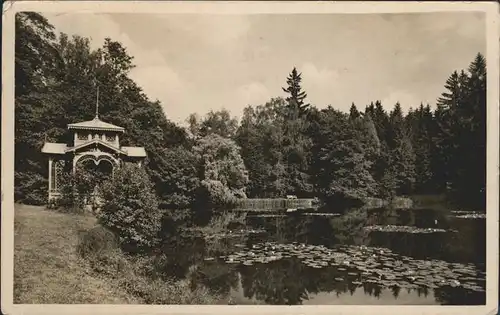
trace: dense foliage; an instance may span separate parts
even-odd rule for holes
[[[120,169],[116,170],[109,180],[103,182],[99,190],[99,194],[102,200],[98,215],[99,222],[105,227],[118,236],[120,243],[127,251],[139,249],[148,249],[153,247],[158,244],[163,215],[162,211],[159,207],[158,201],[148,175],[144,169],[132,164],[125,163]]]
[[[216,134],[210,134],[199,140],[193,150],[199,158],[199,173],[198,175],[201,180],[200,192],[197,196],[202,202],[201,206],[218,207],[235,204],[237,198],[246,198],[245,189],[248,179],[247,172],[242,158],[239,152],[239,148],[233,140],[225,138]]]
[[[86,204],[92,203],[92,195],[95,189],[95,178],[91,173],[79,168],[73,173],[64,173],[60,180],[61,186],[59,190],[61,195],[58,199],[51,200],[51,206],[63,211],[77,213],[82,212]]]
[[[122,144],[144,146],[148,154],[146,168],[162,204],[171,207],[190,207],[195,201],[206,200],[215,204],[224,203],[240,197],[282,197],[288,193],[303,197],[317,196],[331,202],[360,201],[369,196],[387,198],[397,195],[426,194],[445,194],[461,207],[485,208],[486,146],[486,60],[479,53],[467,70],[453,72],[445,83],[444,90],[435,110],[424,104],[403,104],[414,108],[404,114],[400,104],[382,104],[377,100],[363,109],[353,103],[349,113],[342,113],[330,107],[321,110],[307,102],[307,94],[302,88],[302,75],[295,67],[285,80],[286,98],[272,98],[266,104],[247,106],[240,123],[226,111],[211,112],[205,117],[189,116],[189,128],[185,129],[168,120],[159,102],[151,101],[128,75],[133,66],[133,58],[120,43],[107,39],[99,50],[91,50],[88,38],[56,36],[52,27],[45,18],[35,13],[18,13],[16,20],[16,134],[15,197],[18,202],[45,203],[47,182],[47,162],[40,152],[43,141],[66,141],[66,124],[93,118],[96,86],[101,88],[100,114],[103,120],[122,126],[127,130]]]

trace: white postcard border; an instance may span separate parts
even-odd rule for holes
[[[498,4],[491,2],[363,2],[264,1],[254,2],[249,1],[187,2],[153,1],[22,1],[18,2],[5,2],[3,6],[2,87],[2,136],[1,149],[2,155],[1,176],[2,180],[1,247],[2,266],[1,271],[1,305],[3,314],[154,314],[158,313],[181,314],[210,314],[233,313],[241,315],[258,313],[262,315],[267,314],[385,314],[393,312],[408,314],[496,314],[498,305],[498,259],[499,237],[498,231],[499,191],[499,84],[499,33]],[[83,305],[13,304],[13,262],[14,244],[13,240],[14,204],[13,190],[14,184],[14,14],[21,11],[84,13],[138,13],[173,14],[186,13],[209,14],[318,14],[402,13],[421,12],[485,12],[487,16],[487,52],[486,56],[488,76],[487,145],[487,285],[486,293],[487,297],[486,306],[350,306],[344,305],[330,306],[238,306],[158,305]]]

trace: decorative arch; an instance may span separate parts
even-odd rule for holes
[[[108,178],[113,175],[115,170],[119,165],[119,161],[118,161],[110,156],[104,155],[100,156],[96,156],[92,154],[84,154],[75,159],[74,166],[74,173],[76,170],[80,170],[92,177],[92,182],[94,183],[96,188]]]
[[[119,165],[118,164],[118,163],[110,158],[108,157],[106,157],[96,158],[92,156],[85,156],[81,158],[76,162],[76,166],[78,166],[84,163],[92,161],[95,165],[100,165],[102,161],[103,162],[106,162],[110,164],[114,167]]]
[[[105,158],[97,159],[97,160],[92,157],[87,157],[89,158],[83,158],[79,160],[76,166],[77,168],[79,167],[83,167],[88,169],[89,167],[87,166],[91,166],[90,168],[103,171],[110,170],[110,173],[113,173],[116,165],[115,164],[111,159]],[[108,164],[109,167],[105,167],[107,166],[104,164]]]
[[[115,168],[120,166],[120,160],[119,160],[110,154],[102,152],[97,153],[99,154],[91,153],[86,153],[75,157],[73,161],[73,171],[75,171],[78,165],[92,160],[97,167],[103,161],[111,164],[113,172]]]

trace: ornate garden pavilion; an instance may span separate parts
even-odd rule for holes
[[[125,162],[130,162],[137,163],[140,167],[146,155],[146,150],[142,147],[120,146],[120,135],[126,132],[124,128],[100,120],[98,116],[97,105],[96,108],[96,117],[92,120],[67,125],[71,135],[69,143],[52,143],[46,142],[41,151],[48,156],[48,183],[48,195],[49,201],[60,196],[60,180],[63,171],[71,171],[75,172],[76,168],[89,162],[102,171],[107,172],[111,172]]]

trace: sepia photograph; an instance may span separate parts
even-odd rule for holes
[[[10,74],[3,65],[3,86],[11,78],[2,102],[4,126],[2,136],[2,266],[8,252],[12,266],[12,304],[36,304],[190,305],[238,306],[379,305],[444,306],[497,306],[498,278],[498,24],[489,23],[488,6],[455,10],[424,10],[426,3],[392,11],[389,2],[362,13],[360,4],[343,12],[337,4],[328,13],[320,5],[300,11],[290,3],[192,3],[187,10],[178,5],[158,4],[114,4],[105,10],[105,2],[46,5],[27,2],[4,9],[13,32],[2,55],[11,54]]]

